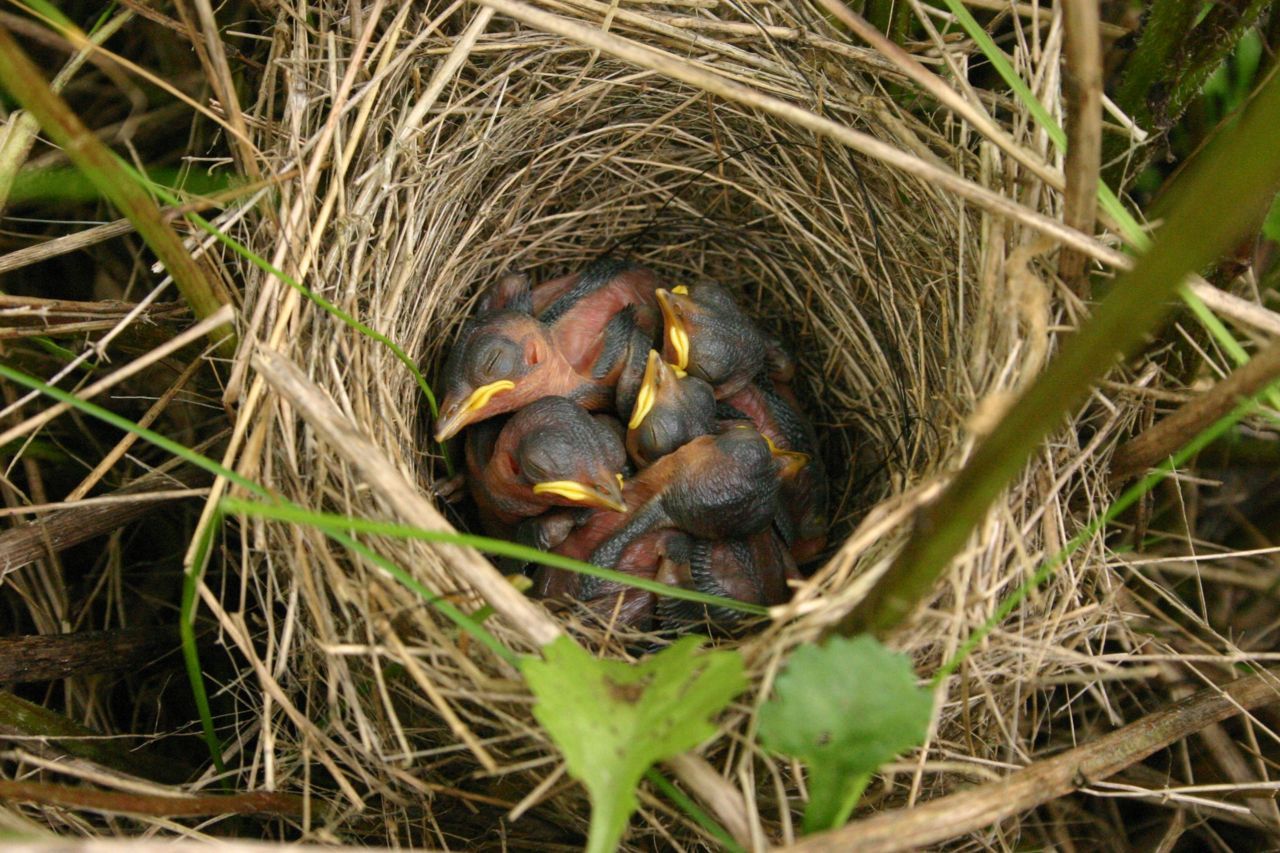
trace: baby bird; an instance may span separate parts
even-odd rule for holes
[[[602,620],[615,621],[620,624],[646,629],[651,626],[658,598],[655,594],[629,585],[568,571],[541,566],[535,576],[531,595],[542,599],[582,602],[597,612]],[[624,549],[614,569],[630,575],[652,580],[673,542],[684,535],[676,530],[657,530],[639,537]],[[597,543],[611,534],[619,525],[614,519],[625,518],[617,513],[592,512],[586,523],[574,531],[555,552],[586,561]]]
[[[476,316],[465,325],[445,364],[445,391],[435,438],[443,442],[471,424],[516,409],[546,395],[566,396],[594,411],[615,407],[620,414],[629,412],[640,383],[645,356],[661,322],[656,299],[657,279],[652,270],[607,256],[590,264],[584,271],[531,289],[528,275],[508,272],[479,297]]]
[[[622,259],[606,256],[592,262],[580,272],[544,283],[532,291],[532,313],[550,328],[552,339],[575,369],[585,374],[597,374],[596,365],[605,343],[606,332],[612,320],[629,308],[633,327],[649,341],[653,341],[662,322],[655,294],[659,285],[656,274],[647,268]]]
[[[574,402],[562,397],[544,397],[525,407],[499,427],[496,421],[478,425],[468,435],[466,458],[469,484],[484,521],[493,534],[509,536],[522,523],[535,522],[551,507],[596,508],[615,514],[625,511],[621,486],[621,472],[626,462],[625,452],[616,434]]]
[[[714,283],[703,283],[690,286],[678,286],[671,290],[659,289],[656,295],[664,318],[663,357],[679,369],[710,383],[718,400],[737,392],[765,369],[767,353],[775,344],[761,332],[736,303],[726,289]]]
[[[689,374],[679,375],[656,351],[650,350],[642,380],[627,428],[626,444],[627,452],[638,467],[646,467],[697,437],[718,432],[714,392],[705,381]]]
[[[531,281],[528,274],[515,271],[508,271],[481,293],[475,308],[475,317],[481,317],[500,310],[513,310],[532,314],[534,301],[531,290]]]
[[[445,441],[470,425],[500,414],[514,411],[545,396],[563,396],[595,412],[609,407],[615,398],[612,389],[576,371],[552,339],[546,326],[525,312],[504,308],[481,315],[467,324],[449,355],[444,370],[444,394],[435,435],[436,441]]]
[[[686,537],[667,546],[657,568],[656,581],[700,592],[768,606],[784,603],[789,596],[786,580],[800,578],[795,562],[774,530],[767,529],[744,539],[731,539],[714,542]],[[742,622],[745,614],[727,607],[709,606],[662,596],[656,603],[656,613],[665,627],[689,627],[700,623],[717,630],[734,631]]]
[[[601,348],[592,365],[592,379],[612,389],[614,393],[614,410],[619,417],[626,418],[633,410],[645,374],[646,356],[653,344],[653,333],[646,333],[637,324],[635,306],[629,304],[611,319],[605,330]]]
[[[765,438],[747,424],[739,424],[713,436],[699,436],[641,472],[632,481],[642,484],[649,495],[629,513],[626,523],[592,552],[590,562],[604,567],[615,567],[623,552],[635,539],[654,530],[676,528],[703,539],[742,538],[767,528],[778,514],[779,479],[796,464],[789,455],[776,455]]]
[[[720,416],[747,419],[778,450],[791,453],[796,463],[782,479],[780,495],[785,514],[779,521],[795,560],[803,563],[817,556],[826,545],[828,526],[827,509],[828,489],[825,471],[817,456],[817,439],[811,424],[800,412],[789,389],[777,387],[764,376],[719,403]]]

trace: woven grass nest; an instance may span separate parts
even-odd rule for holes
[[[278,220],[239,223],[240,238],[354,317],[399,343],[432,380],[479,291],[508,269],[528,271],[538,281],[576,269],[607,251],[637,259],[671,281],[716,280],[732,288],[762,324],[789,344],[799,363],[797,392],[818,426],[833,485],[833,541],[825,558],[764,630],[739,641],[753,679],[699,759],[709,778],[685,768],[680,781],[722,820],[763,844],[795,838],[794,813],[802,805],[799,768],[758,751],[745,736],[782,660],[850,611],[906,539],[912,513],[963,460],[984,422],[1053,352],[1054,329],[1074,323],[1073,304],[1034,232],[904,168],[892,167],[778,117],[477,6],[375,4],[353,20],[351,3],[312,2],[308,19],[281,12],[260,99],[247,121],[253,141],[268,157],[297,168],[280,188]],[[242,719],[258,726],[243,782],[302,792],[331,807],[309,827],[318,837],[459,848],[502,843],[513,849],[581,841],[589,811],[583,790],[564,776],[558,752],[532,720],[528,692],[512,670],[464,639],[413,591],[308,527],[251,521],[242,529],[243,606],[269,615],[253,627],[215,609],[264,684],[242,689]],[[431,506],[458,522],[431,491],[445,473],[419,383],[388,348],[246,263],[248,333],[257,366],[232,378],[240,414],[235,460],[240,470],[301,505],[372,518],[433,522]],[[942,167],[1032,209],[1057,216],[1060,198],[942,110],[901,111],[907,80],[884,56],[852,42],[811,4],[601,4],[582,0],[554,7],[558,18],[659,50],[876,138],[919,163]],[[860,808],[866,812],[936,796],[986,777],[988,767],[1027,757],[1106,706],[1099,638],[1123,644],[1127,635],[1100,541],[1088,544],[975,649],[944,691],[927,747],[878,776]],[[1107,495],[1098,440],[1083,448],[1067,430],[1022,473],[924,608],[889,641],[933,672]],[[465,609],[477,608],[474,554],[370,536],[368,545]],[[527,618],[502,609],[485,624],[515,652],[529,653],[564,628],[606,655],[627,656],[629,637],[529,603]],[[666,800],[646,794],[626,844],[634,849],[711,843],[704,831]],[[1045,30],[1047,41],[1017,55],[1047,104],[1056,104],[1057,37]],[[976,93],[1020,146],[1050,156],[1005,93]],[[919,59],[940,71],[965,68],[971,46],[941,40],[915,46]],[[323,416],[279,388],[290,362],[331,409]],[[1131,406],[1090,407],[1091,436],[1114,434]],[[1077,684],[1068,702],[1052,685]]]

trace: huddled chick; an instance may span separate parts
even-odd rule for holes
[[[653,270],[607,256],[576,273],[533,286],[527,275],[507,274],[484,293],[446,360],[437,441],[464,434],[467,484],[487,533],[638,576],[709,594],[765,605],[781,604],[788,596],[787,580],[800,577],[796,565],[815,558],[826,546],[828,492],[812,425],[800,411],[790,387],[795,365],[780,344],[757,327],[725,288],[712,282],[665,288]],[[582,601],[605,618],[644,628],[704,625],[714,630],[734,630],[741,615],[730,608],[697,606],[625,585],[543,566],[536,570],[533,593],[546,599]]]

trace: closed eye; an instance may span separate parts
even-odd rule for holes
[[[514,366],[514,354],[506,341],[489,346],[486,350],[477,364],[480,374],[479,378],[483,381],[489,381],[509,378]]]

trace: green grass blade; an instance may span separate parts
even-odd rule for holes
[[[62,148],[75,166],[133,223],[139,234],[161,261],[194,314],[200,318],[208,317],[229,301],[191,256],[150,195],[122,166],[118,158],[85,126],[62,98],[55,93],[6,28],[0,25],[0,84],[33,115],[51,139]],[[234,329],[220,328],[211,333],[211,338],[219,342],[219,351],[230,356],[235,350]]]
[[[280,506],[303,512],[302,508],[272,496],[267,489],[213,460],[113,412],[39,380],[0,362],[0,377],[40,392],[117,428],[134,434],[162,449],[265,500],[274,501]],[[220,516],[206,528],[184,581],[180,614],[180,631],[184,660],[205,739],[216,767],[222,772],[221,745],[215,731],[196,640],[194,622],[201,568],[205,565],[221,520]],[[515,664],[514,656],[490,633],[451,604],[434,595],[419,584],[406,572],[340,532],[329,532],[332,538],[378,565],[418,594],[503,659]]]
[[[508,541],[461,533],[429,531],[407,525],[315,512],[271,495],[265,488],[217,462],[151,430],[141,427],[128,419],[0,363],[0,376],[46,394],[120,429],[131,432],[165,450],[264,499],[267,502],[252,502],[231,498],[223,499],[226,510],[310,525],[322,529],[356,532],[469,546],[485,552],[541,564],[620,583],[657,594],[760,616],[768,615],[768,609],[762,606],[676,587],[596,566]]]
[[[186,217],[194,225],[212,236],[229,249],[266,273],[279,279],[321,308],[354,330],[385,346],[411,373],[428,404],[434,422],[439,416],[438,403],[433,391],[419,367],[401,346],[391,338],[367,325],[269,262],[195,212],[187,212]],[[180,205],[182,200],[162,184],[148,182],[151,187],[168,205]],[[449,476],[453,476],[455,470],[445,443],[438,443]]]
[[[1052,142],[1060,149],[1065,149],[1067,142],[1066,134],[1053,118],[1013,67],[1008,58],[960,0],[944,0],[948,9],[960,23],[965,32],[977,45],[985,57],[1005,82],[1030,111],[1038,123],[1042,125]]]
[[[984,56],[1044,130],[1059,151],[1065,151],[1067,144],[1066,133],[1034,94],[1018,73],[1008,58],[960,0],[944,0],[949,10],[957,19],[966,33],[978,46]],[[1100,207],[1120,226],[1124,238],[1137,250],[1146,250],[1151,240],[1109,187],[1099,179],[1098,194]]]
[[[69,31],[80,32],[76,24],[54,5],[46,0],[20,0],[20,5],[25,6],[30,10],[38,15],[46,18],[50,21]],[[114,3],[108,5],[114,7]]]
[[[271,494],[263,487],[215,461],[155,431],[145,428],[126,418],[89,401],[80,398],[64,390],[43,382],[0,361],[0,377],[41,393],[117,428],[137,435],[165,451],[181,458],[189,463],[263,498],[272,498]]]
[[[923,509],[912,537],[888,571],[859,606],[838,627],[843,632],[888,629],[906,617],[930,589],[1003,488],[1041,442],[1086,395],[1091,384],[1114,365],[1117,355],[1133,351],[1167,311],[1167,302],[1186,275],[1212,262],[1259,222],[1280,179],[1280,158],[1274,157],[1274,128],[1280,125],[1280,77],[1276,77],[1263,87],[1236,127],[1224,134],[1171,189],[1169,213],[1152,249],[1141,256],[1133,270],[1119,277],[1088,323],[1065,342],[1061,350],[961,469],[936,502]]]
[[[227,772],[222,756],[222,745],[215,728],[198,647],[195,626],[195,617],[200,579],[212,550],[217,531],[221,529],[223,518],[221,510],[216,508],[210,523],[203,528],[190,571],[185,573],[180,605],[179,628],[184,664],[201,724],[202,734],[216,770],[221,774]]]
[[[745,853],[745,849],[735,841],[727,831],[678,788],[654,768],[650,768],[646,773],[646,778],[660,791],[699,825],[718,840],[723,850],[729,853]]]
[[[13,182],[9,197],[12,204],[35,201],[54,202],[93,202],[103,197],[97,185],[85,177],[84,173],[76,169],[57,167],[26,169],[18,173]],[[226,192],[235,188],[237,182],[225,176],[200,173],[185,174],[182,169],[162,168],[152,171],[152,183],[176,188],[181,181],[184,194],[202,196]]]
[[[400,566],[375,552],[367,546],[334,529],[323,530],[333,540],[378,566],[452,621],[457,627],[466,632],[500,658],[518,669],[519,657],[500,643],[494,635],[484,628],[480,621],[464,613],[445,598],[433,593]]]
[[[1238,366],[1247,363],[1250,357],[1248,353],[1230,333],[1215,314],[1186,286],[1180,288],[1181,296],[1199,322],[1209,331],[1227,354]],[[1266,398],[1272,407],[1280,410],[1280,393],[1272,389],[1266,392]]]
[[[32,336],[27,339],[54,357],[65,363],[72,363],[78,358],[79,354],[67,348],[63,347],[51,338],[43,336]],[[86,362],[79,366],[85,372],[92,373],[98,369],[98,364]]]
[[[164,219],[146,187],[172,205],[181,201],[170,189],[138,173],[93,136],[55,93],[43,84],[38,72],[5,31],[0,27],[0,85],[5,85],[18,98],[14,85],[36,86],[35,95],[44,111],[35,109],[22,98],[18,97],[54,139],[68,149],[67,154],[88,179],[129,218],[163,262],[197,316],[202,318],[228,301],[213,295],[212,286]],[[387,336],[369,327],[241,245],[193,211],[186,218],[241,256],[281,280],[350,327],[387,347],[410,371],[427,400],[433,420],[438,418],[438,402],[425,376],[400,345]],[[73,24],[47,3],[38,2],[31,4],[60,26],[78,32]],[[455,471],[446,447],[440,445],[449,476]],[[234,354],[235,340],[233,336],[221,351],[225,354]],[[74,152],[66,140],[77,142]],[[161,247],[153,243],[153,238],[161,241]]]
[[[1065,151],[1067,141],[1065,133],[1019,75],[1008,58],[960,0],[944,0],[969,37],[973,39],[993,67],[1046,132],[1059,151]],[[1144,252],[1151,248],[1151,238],[1105,182],[1099,179],[1098,188],[1099,206],[1119,229],[1122,237],[1135,251]],[[1239,365],[1248,361],[1248,356],[1232,334],[1189,288],[1181,288],[1180,295],[1195,317]],[[1280,406],[1280,395],[1272,392],[1272,406]]]
[[[960,0],[945,0],[949,9],[955,16],[965,31],[975,42],[996,71],[1043,128],[1059,151],[1066,151],[1066,134],[1018,74],[1009,60]],[[1100,179],[1098,186],[1099,205],[1104,212],[1118,227],[1124,240],[1136,251],[1145,252],[1151,248],[1151,239],[1135,218],[1106,183]],[[1248,360],[1248,356],[1232,334],[1189,288],[1181,288],[1180,295],[1195,317],[1223,348],[1241,365]],[[1272,392],[1271,404],[1280,406],[1280,396]]]
[[[1127,489],[1100,515],[1078,533],[1057,553],[1047,560],[1011,594],[1002,600],[985,622],[970,634],[952,657],[934,674],[931,684],[935,686],[954,672],[978,644],[1007,617],[1020,602],[1046,581],[1065,563],[1067,559],[1181,465],[1222,436],[1242,419],[1257,410],[1258,401],[1266,392],[1261,392],[1253,398],[1245,401],[1198,435],[1155,470]],[[1274,382],[1270,387],[1273,391],[1276,386]]]
[[[505,541],[464,534],[427,531],[405,525],[314,512],[274,496],[264,487],[211,459],[111,411],[0,363],[0,377],[40,392],[122,430],[135,434],[156,446],[263,499],[257,502],[224,497],[219,513],[236,512],[315,526],[340,544],[383,569],[505,661],[515,664],[515,656],[478,622],[418,582],[408,572],[347,535],[352,532],[443,542],[470,546],[486,552],[544,564],[621,583],[659,594],[761,616],[769,613],[765,607],[682,589],[613,571]],[[184,582],[180,623],[184,658],[205,737],[216,767],[222,770],[221,747],[215,732],[195,639],[194,622],[200,572],[211,550],[215,531],[220,528],[220,516],[202,538]]]
[[[229,512],[241,512],[259,517],[313,526],[323,530],[347,530],[360,533],[468,546],[493,555],[509,557],[615,582],[660,595],[706,605],[730,609],[757,616],[768,616],[766,607],[677,587],[597,566],[560,555],[541,551],[512,542],[469,534],[430,531],[408,525],[312,511],[294,505],[270,504],[224,497],[223,506]]]
[[[428,403],[433,419],[439,418],[438,404],[432,389],[417,365],[400,345],[388,336],[367,325],[297,280],[277,268],[197,214],[189,212],[188,218],[199,227],[217,239],[233,251],[269,274],[279,278],[306,298],[351,328],[387,347],[400,362],[410,371]],[[442,443],[441,450],[446,452]]]

